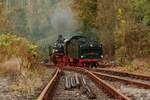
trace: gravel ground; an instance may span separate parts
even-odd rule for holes
[[[149,84],[150,84],[150,80],[144,80],[136,78],[126,77],[124,77],[124,78],[137,81],[142,82]]]
[[[12,79],[11,81],[11,78],[8,76],[1,75],[0,78],[1,82],[0,80],[0,100],[15,100],[16,98],[15,99],[14,95],[10,89],[9,86],[13,84],[14,83]]]
[[[34,89],[32,93],[30,91],[30,93],[26,91],[20,90],[22,89],[19,89],[15,90],[11,88],[15,86],[16,87],[17,87],[17,83],[19,83],[14,78],[13,76],[8,74],[4,75],[5,74],[0,74],[0,100],[36,100],[38,96],[41,92],[50,79],[51,75],[54,71],[54,69],[46,69],[48,70],[43,70],[45,71],[44,74],[41,75],[42,85],[42,86],[40,85],[35,88]],[[34,82],[34,79],[33,80]]]
[[[53,100],[88,100],[88,97],[82,93],[80,89],[66,90],[65,89],[65,84],[64,86],[65,82],[65,76],[69,76],[75,74],[74,72],[65,72],[65,75],[60,78],[60,81],[56,89],[56,91],[54,95]],[[96,95],[97,98],[95,99],[92,100],[115,100],[113,99],[106,94],[97,87],[90,79],[85,76],[84,76],[87,81],[87,82],[92,89],[92,90]]]
[[[110,81],[106,81],[109,83],[119,90],[121,93],[125,94],[133,100],[150,100],[150,89],[146,89],[138,88],[134,86],[126,85],[119,82]]]

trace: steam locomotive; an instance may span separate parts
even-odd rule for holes
[[[50,57],[54,64],[61,67],[62,66],[70,66],[87,67],[95,67],[97,66],[99,61],[101,60],[103,56],[102,55],[102,44],[100,44],[96,41],[89,38],[85,36],[74,36],[69,39],[64,39],[62,35],[59,35],[58,40],[57,40],[52,48],[51,55]]]

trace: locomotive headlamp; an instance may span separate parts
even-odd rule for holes
[[[59,51],[57,50],[56,48],[55,52]]]
[[[90,47],[93,47],[93,44],[90,44]]]
[[[81,56],[82,59],[84,56]]]
[[[100,47],[102,47],[102,44],[100,44]]]
[[[102,58],[105,56],[101,55],[101,59]]]
[[[55,53],[55,50],[53,48],[52,53]]]

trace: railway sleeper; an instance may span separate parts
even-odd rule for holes
[[[75,79],[77,87],[80,88],[79,76],[76,74],[75,75]]]
[[[72,78],[73,86],[71,87],[76,88],[77,86],[76,81],[74,75]]]
[[[86,94],[89,99],[96,99],[96,96],[90,87],[87,83],[84,77],[83,76],[79,79],[81,79],[82,89],[81,89],[83,94]]]
[[[90,87],[87,83],[86,79],[82,76],[79,76],[76,74],[72,76],[66,76],[65,79],[65,90],[69,90],[77,88],[80,89],[81,93],[85,94],[89,99],[96,99],[96,96]]]
[[[67,78],[66,76],[65,81],[65,89],[67,90],[71,89],[71,84],[68,76]]]
[[[80,83],[79,83],[78,79],[74,78],[76,77],[74,76],[67,77],[66,75],[65,80],[65,89],[68,90],[73,89],[79,87]]]

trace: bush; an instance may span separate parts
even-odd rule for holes
[[[25,38],[16,36],[16,35],[8,33],[4,34],[1,34],[0,37],[0,61],[1,63],[6,61],[12,58],[13,57],[15,57],[21,59],[21,64],[22,62],[23,67],[27,67],[27,68],[31,67],[31,66],[35,61],[36,57],[37,59],[38,54],[37,52],[38,46],[32,43]]]
[[[145,28],[147,27],[137,26],[139,27],[136,27],[132,29],[129,30],[127,35],[126,38],[126,42],[127,54],[128,58],[133,58],[131,59],[145,57],[149,57],[150,53],[150,47],[149,49],[150,45],[150,31],[149,27]]]

